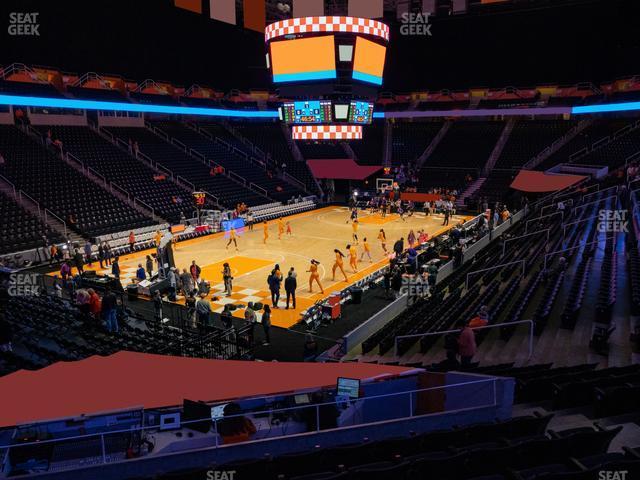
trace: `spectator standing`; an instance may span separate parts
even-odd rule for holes
[[[210,322],[210,318],[211,308],[210,302],[206,298],[206,293],[201,293],[199,298],[196,303],[196,310],[197,314],[198,322],[201,326],[205,327],[209,326]]]
[[[184,295],[186,296],[190,294],[194,291],[195,286],[194,285],[194,281],[190,273],[184,268],[180,278]]]
[[[145,270],[142,266],[142,264],[138,264],[138,267],[136,271],[136,279],[138,283],[139,283],[145,280],[146,278],[146,274]]]
[[[195,260],[193,260],[191,265],[190,268],[190,273],[193,279],[195,285],[199,285],[200,281],[201,268],[197,265]]]
[[[153,269],[153,260],[151,256],[147,254],[146,259],[146,271],[150,279],[152,277]]]
[[[105,254],[104,243],[100,243],[98,246],[98,257],[100,268],[103,269],[104,267]]]
[[[112,263],[112,252],[110,244],[108,242],[104,242],[104,251],[105,265],[109,267]]]
[[[229,329],[233,328],[233,318],[230,304],[225,304],[222,312],[221,313],[221,321],[225,330],[229,330]]]
[[[254,332],[257,321],[257,317],[254,308],[253,302],[249,302],[246,309],[245,308],[244,317],[245,321],[252,327],[249,331],[249,341],[251,345],[253,345],[255,332]]]
[[[270,339],[271,317],[271,309],[268,305],[264,305],[263,312],[261,320],[262,325],[265,336],[265,340],[264,345],[270,345]]]
[[[101,309],[102,309],[101,300],[97,293],[92,289],[88,289],[87,291],[89,295],[89,311],[97,321],[100,319]]]
[[[187,309],[187,316],[192,328],[197,328],[196,315],[196,299],[194,295],[194,291],[192,290],[186,294],[185,305]]]
[[[117,333],[119,329],[117,319],[117,303],[116,298],[109,288],[105,289],[105,294],[102,300],[102,308],[103,316],[105,321],[106,329],[110,332]]]
[[[129,232],[128,241],[130,249],[130,252],[133,252],[134,250],[136,239],[135,240],[135,235],[133,231],[131,231]]]
[[[78,274],[82,275],[84,271],[83,266],[84,268],[84,263],[82,254],[81,254],[79,249],[76,249],[74,255],[74,263],[78,272]]]
[[[169,295],[168,297],[170,301],[176,301],[177,283],[177,278],[175,266],[169,269],[167,277],[169,281]]]
[[[292,304],[293,309],[296,309],[296,299],[295,294],[297,287],[297,280],[294,274],[293,267],[288,273],[286,280],[285,278],[284,286],[286,294],[286,309],[289,309],[289,304],[291,298]]]
[[[88,240],[87,240],[84,246],[85,263],[86,262],[91,268],[92,264],[92,243]]]
[[[475,339],[475,335],[472,329],[467,322],[463,328],[458,339],[458,352],[461,358],[461,365],[465,367],[469,366],[474,355],[475,355],[477,348]]]
[[[227,296],[231,296],[232,292],[232,279],[233,281],[232,272],[229,263],[225,262],[223,265],[222,277],[223,277],[224,286]]]
[[[154,294],[153,300],[154,304],[154,319],[159,323],[161,323],[163,319],[163,301],[162,296],[159,290],[156,290]]]
[[[112,275],[117,279],[121,278],[120,277],[120,273],[119,258],[115,257],[111,266],[112,266]]]
[[[273,308],[278,308],[277,304],[279,300],[280,296],[280,291],[281,279],[274,268],[268,277],[267,281],[271,295],[271,297]]]

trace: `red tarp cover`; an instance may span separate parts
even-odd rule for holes
[[[355,180],[363,180],[383,168],[382,166],[363,166],[359,165],[352,159],[324,159],[320,160],[308,160],[307,163],[316,178],[342,179]]]
[[[107,357],[95,356],[77,362],[60,362],[37,371],[22,370],[0,378],[0,426],[6,426],[138,407],[151,408],[181,405],[184,399],[214,401],[244,397],[268,395],[284,392],[335,385],[338,377],[365,379],[387,374],[398,374],[412,369],[364,363],[325,363],[263,362],[212,360],[126,352],[120,352]]]
[[[535,171],[521,170],[511,184],[510,187],[514,189],[526,192],[551,192],[558,191],[584,180],[586,176],[563,174],[546,174],[545,172]]]

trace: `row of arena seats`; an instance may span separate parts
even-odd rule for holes
[[[10,197],[0,192],[0,217],[2,221],[0,225],[0,254],[13,253],[32,249],[43,246],[43,236],[46,236],[50,243],[57,243],[63,240],[62,236],[42,222],[39,218],[27,211],[19,205]]]
[[[282,205],[253,212],[255,221],[265,221],[306,211],[314,209],[316,205],[314,201],[311,200],[287,205]]]
[[[443,121],[436,121],[414,122],[398,122],[393,124],[392,139],[392,156],[394,163],[403,164],[407,164],[413,162],[422,155],[433,139],[438,133],[443,125]]]
[[[170,170],[176,175],[181,177],[192,183],[197,190],[204,190],[216,196],[221,204],[228,208],[234,208],[239,203],[243,202],[250,206],[263,204],[269,200],[262,195],[258,194],[237,182],[222,174],[213,175],[212,168],[206,163],[202,162],[188,154],[182,149],[157,135],[147,128],[135,127],[110,127],[106,129],[116,137],[127,143],[129,139],[138,143],[140,151],[162,166]],[[216,161],[213,157],[211,160]]]
[[[65,149],[85,164],[104,176],[108,182],[113,182],[133,196],[151,207],[157,215],[171,222],[177,222],[183,209],[190,204],[189,192],[168,179],[158,180],[156,171],[146,164],[135,159],[132,154],[122,150],[87,127],[73,126],[52,126],[50,127],[40,127],[40,132],[44,135],[51,130],[52,138],[61,140]]]
[[[635,473],[640,472],[640,457],[638,449],[631,446],[622,453],[607,453],[610,444],[621,430],[622,426],[606,429],[597,426],[559,431],[551,430],[545,432],[551,417],[536,414],[495,423],[483,424],[375,441],[365,439],[360,443],[334,447],[317,446],[314,450],[240,461],[218,465],[211,465],[208,470],[235,471],[239,478],[254,478],[292,480],[385,480],[389,479],[408,480],[431,478],[446,480],[482,479],[487,480],[527,480],[542,479],[557,480],[596,479],[598,470],[622,469]],[[153,477],[158,480],[182,479],[187,480],[202,478],[203,469],[178,471]]]
[[[252,183],[264,189],[268,197],[277,200],[284,201],[290,198],[304,193],[266,170],[248,158],[237,152],[242,152],[250,157],[250,153],[246,153],[244,144],[234,137],[230,139],[230,134],[223,135],[227,131],[217,124],[203,123],[198,125],[215,138],[219,138],[228,145],[235,148],[230,148],[226,145],[210,139],[178,122],[154,122],[154,126],[179,141],[202,154],[208,159],[212,160],[245,179],[247,183]]]
[[[6,374],[19,369],[38,369],[56,362],[77,360],[94,355],[109,355],[122,350],[173,355],[187,353],[191,356],[199,356],[197,351],[185,352],[183,347],[201,336],[200,332],[173,328],[164,328],[154,322],[146,322],[144,328],[140,322],[134,327],[130,326],[126,318],[139,318],[131,312],[119,309],[118,316],[120,329],[117,335],[110,334],[104,330],[98,321],[83,313],[65,300],[45,295],[34,297],[13,296],[6,302],[5,317],[12,333],[13,352],[3,352],[0,356],[0,374]],[[197,348],[197,342],[193,342],[193,348]]]
[[[246,122],[234,122],[232,125],[242,136],[246,138],[270,157],[272,165],[276,168],[280,168],[284,162],[286,166],[285,171],[304,184],[307,190],[314,193],[317,189],[313,175],[305,162],[299,162],[294,159],[291,149],[285,136],[280,123],[276,122],[269,123],[265,122],[258,123]]]
[[[0,168],[0,173],[40,203],[41,207],[49,209],[65,221],[70,229],[82,235],[92,237],[121,230],[141,227],[154,224],[152,220],[117,198],[110,193],[75,170],[38,142],[14,126],[0,125],[0,152],[6,161]]]

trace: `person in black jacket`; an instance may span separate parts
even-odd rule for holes
[[[297,288],[297,280],[292,269],[288,273],[288,275],[284,282],[284,286],[286,294],[286,309],[289,309],[289,304],[291,298],[292,301],[292,308],[295,309],[296,307],[296,301],[295,292]]]

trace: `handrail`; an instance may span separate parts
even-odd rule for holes
[[[564,252],[573,250],[591,245],[600,243],[602,241],[600,240],[590,242],[586,243],[580,243],[572,247],[567,248],[547,253],[544,257],[543,268],[546,272],[547,266],[547,260],[549,256]],[[615,239],[615,235],[611,236],[604,239],[605,240],[610,240]]]
[[[18,192],[19,197],[21,200],[23,196],[30,200],[31,202],[35,204],[38,210],[38,216],[42,216],[41,209],[39,202],[37,201],[27,193],[20,189]]]
[[[170,143],[180,148],[186,152],[188,152],[188,149],[186,145],[182,142],[173,137],[171,137]]]
[[[106,186],[108,183],[104,175],[101,174],[91,167],[87,167],[87,173],[89,173],[101,179],[102,180],[104,185]]]
[[[587,206],[599,203],[612,198],[617,198],[617,195],[610,195],[610,196],[584,204],[575,207],[576,210],[583,208]]]
[[[537,234],[544,232],[548,233],[547,234],[547,241],[549,241],[550,235],[550,228],[545,228],[547,229],[543,229],[535,231],[516,237],[509,238],[504,241],[503,244],[502,256],[504,256],[505,255],[507,243],[512,241],[517,240]]]
[[[261,193],[266,197],[268,197],[267,190],[260,186],[252,182],[250,182],[249,185],[249,187],[260,192]]]
[[[533,320],[521,320],[477,327],[471,328],[474,330],[486,329],[503,327],[508,325],[525,324],[525,323],[530,325],[529,343],[529,348],[528,359],[530,359],[533,353],[533,340],[534,328],[535,326]],[[395,337],[394,342],[394,349],[395,357],[398,358],[398,340],[406,338],[420,338],[428,336],[448,334],[451,333],[458,333],[462,331],[462,329],[454,329],[450,330],[433,332],[428,332],[421,334],[404,335]]]
[[[416,416],[413,411],[415,397],[423,392],[443,390],[474,385],[484,384],[493,385],[493,403],[474,406],[467,408],[476,409],[498,406],[496,383],[501,378],[497,377],[489,377],[471,381],[455,383],[448,385],[439,385],[361,397],[358,402],[377,401],[381,399],[403,396],[407,396],[408,404],[410,406],[409,413],[398,416],[395,420],[400,420]],[[101,438],[103,463],[106,463],[106,455],[104,437],[109,435],[128,434],[139,432],[152,431],[160,431],[159,425],[146,425],[142,426],[134,426],[124,429],[107,431],[99,433],[92,433],[13,444],[0,445],[0,450],[25,447],[62,442],[76,441],[91,438]],[[336,406],[335,400],[331,402],[315,403],[311,405],[300,405],[282,408],[276,408],[260,412],[269,414],[298,411],[304,409],[315,408],[317,420],[319,417],[321,408],[329,406]],[[200,423],[206,421],[213,422],[213,435],[215,435],[215,448],[227,446],[219,443],[217,420],[210,417],[191,420],[181,420],[180,425],[183,426]],[[352,428],[377,423],[377,422],[363,422],[351,425],[347,425],[341,428]],[[226,415],[225,419],[236,417],[245,417],[249,413],[258,413],[258,411],[251,411],[233,415]],[[133,406],[129,409],[121,410],[127,412],[145,410],[140,406]],[[319,432],[321,428],[320,422],[316,420],[316,428],[312,432]],[[263,439],[245,441],[243,444],[263,441]],[[289,435],[284,433],[271,439],[281,438]],[[181,451],[197,450],[203,447],[197,447]],[[144,421],[144,411],[141,420]]]
[[[0,175],[0,179],[11,187],[14,199],[15,198],[17,198],[17,190],[15,184],[14,184],[5,177],[2,175]]]
[[[562,211],[557,211],[550,214],[544,215],[527,220],[525,224],[525,232],[526,234],[528,230],[528,226],[530,222],[541,220],[542,218],[546,218],[554,216],[560,214],[564,220],[564,212]]]
[[[283,177],[288,181],[299,185],[299,186],[302,190],[307,191],[307,187],[306,186],[303,182],[286,172],[283,172]]]
[[[155,212],[153,208],[138,198],[137,197],[133,197],[133,202],[134,206],[139,205],[143,207],[151,212],[152,219],[155,220],[156,218]]]
[[[140,158],[141,158],[146,162],[152,167],[155,168],[155,164],[156,165],[153,159],[140,151],[138,151],[137,157]]]
[[[202,160],[202,161],[206,161],[206,157],[203,154],[196,150],[190,147],[188,153]]]
[[[182,183],[186,184],[184,185],[190,187],[191,191],[196,191],[195,185],[191,182],[187,180],[184,177],[178,176],[176,178],[177,183],[183,182]]]
[[[131,200],[131,196],[128,191],[121,187],[117,184],[115,182],[111,182],[110,185],[112,188],[113,189],[114,188],[120,193],[126,196],[129,201]]]
[[[207,195],[214,199],[215,203],[215,204],[219,205],[219,200],[217,196],[212,194],[209,192],[205,190],[200,190],[202,191]]]
[[[125,148],[128,152],[130,147],[129,144],[119,137],[117,137],[116,140],[116,144],[121,144],[123,148]]]
[[[247,182],[245,178],[241,176],[230,170],[224,170],[227,172],[228,176],[235,179],[239,182],[246,186],[247,184]]]
[[[483,272],[489,271],[507,266],[517,264],[522,264],[522,275],[525,276],[526,263],[526,259],[521,259],[523,260],[518,260],[510,262],[503,264],[495,265],[495,266],[470,272],[466,276],[465,287],[468,291],[469,285],[469,279],[472,274],[477,274]]]
[[[44,215],[45,223],[47,220],[47,214],[51,215],[52,216],[63,225],[65,238],[67,238],[68,234],[67,225],[65,221],[50,210],[46,208],[44,210]]]
[[[169,175],[172,180],[174,177],[174,175],[172,171],[168,168],[158,162],[156,162],[156,168],[164,173]]]
[[[79,159],[69,152],[68,151],[64,153],[67,160],[72,162],[75,163],[80,166],[83,172],[84,172],[86,168],[84,162],[83,162]]]
[[[593,195],[598,194],[605,192],[609,190],[615,189],[616,193],[618,191],[618,187],[619,186],[616,185],[590,193],[582,196],[582,200],[584,201],[589,197]]]

